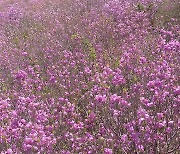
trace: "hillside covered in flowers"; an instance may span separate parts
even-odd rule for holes
[[[180,51],[180,2],[176,0],[0,0],[0,154],[7,154],[178,154],[180,147]]]

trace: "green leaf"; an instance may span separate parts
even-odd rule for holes
[[[144,9],[144,5],[140,3],[138,3],[137,7],[139,11],[143,11]]]
[[[94,47],[93,49],[91,49],[89,54],[89,58],[94,61],[96,59],[96,55]]]
[[[12,41],[15,45],[19,45],[20,41],[18,37],[16,37],[18,36],[14,37]]]

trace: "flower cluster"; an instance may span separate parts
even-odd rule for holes
[[[180,89],[179,81],[180,53],[179,30],[178,19],[169,18],[168,23],[165,19],[166,15],[160,14],[162,7],[168,4],[161,0],[74,0],[63,1],[53,0],[14,0],[10,2],[3,0],[0,4],[0,92],[0,153],[7,154],[51,153],[56,154],[90,154],[101,153],[105,154],[130,153],[154,154],[159,153],[178,153],[179,147],[179,135],[180,121],[179,117]],[[175,0],[173,5],[179,5]]]

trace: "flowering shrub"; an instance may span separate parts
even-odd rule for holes
[[[159,13],[164,2],[159,0],[87,0],[66,1],[50,0],[4,1],[0,2],[0,59],[0,114],[0,150],[1,154],[26,153],[57,153],[68,154],[85,153],[89,154],[102,153],[107,154],[122,153],[178,153],[179,147],[179,129],[180,125],[179,112],[180,95],[179,64],[180,59],[179,22],[177,18],[169,18],[168,22],[159,24],[155,21],[160,20]]]

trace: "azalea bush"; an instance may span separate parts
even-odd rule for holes
[[[32,154],[36,153],[69,154],[134,154],[178,153],[180,140],[179,136],[180,118],[179,120],[180,86],[179,70],[180,64],[179,19],[172,13],[165,14],[163,8],[168,4],[177,8],[180,4],[176,1],[170,2],[159,0],[72,0],[41,0],[13,1],[1,0],[0,5],[0,112],[0,154]]]

